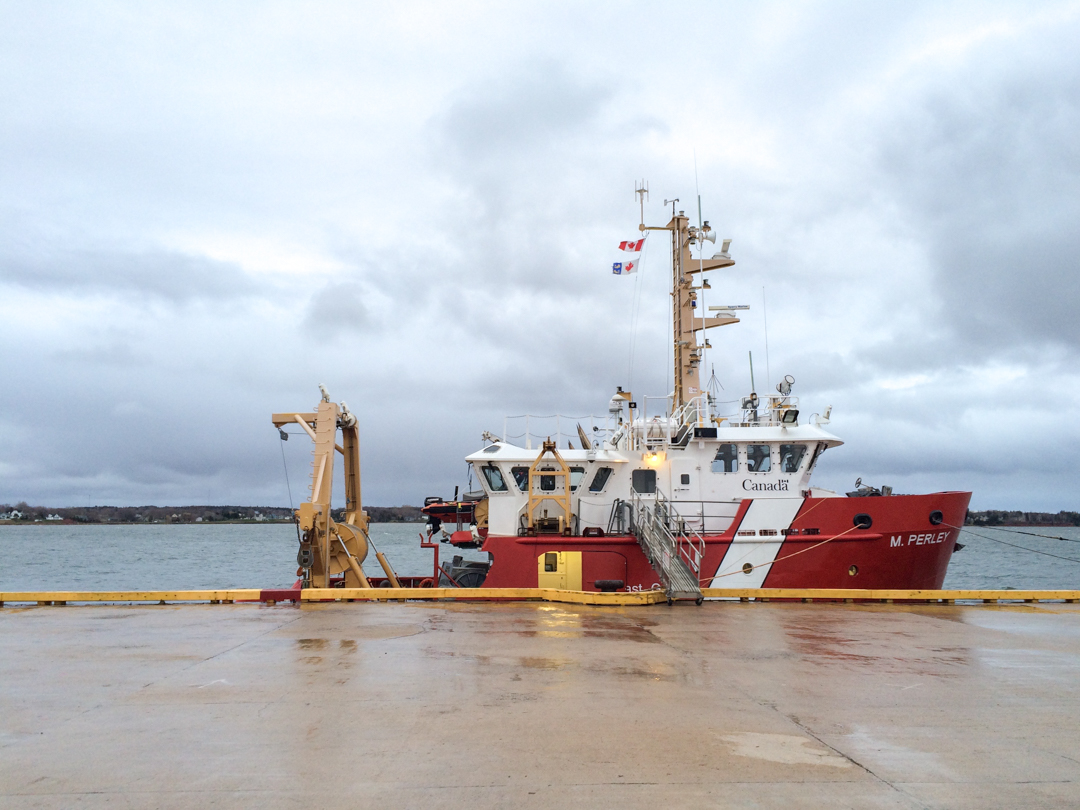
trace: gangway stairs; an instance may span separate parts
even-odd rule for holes
[[[688,524],[658,489],[652,497],[634,493],[632,497],[632,530],[650,563],[659,575],[670,605],[674,600],[694,600],[698,605],[704,600],[700,586],[700,571],[705,549],[704,538]]]

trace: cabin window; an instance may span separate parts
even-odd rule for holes
[[[794,473],[798,471],[800,467],[807,448],[802,444],[780,444],[780,457],[781,471],[785,473]]]
[[[487,482],[489,489],[493,492],[504,492],[508,490],[502,474],[498,467],[489,464],[483,466],[481,469]]]
[[[685,473],[680,475],[680,482],[682,486],[690,485],[691,481],[690,475]]]
[[[601,492],[605,487],[612,474],[613,469],[609,467],[600,467],[597,471],[589,487],[589,492]]]
[[[818,459],[827,448],[826,443],[818,443],[816,446],[808,467],[808,472],[812,471]]]
[[[529,475],[529,468],[522,466],[516,466],[511,468],[511,472],[515,482],[519,489],[523,492],[527,491]]]
[[[736,444],[720,444],[711,466],[712,472],[725,473],[738,472],[738,453]]]
[[[656,470],[651,470],[640,469],[632,471],[632,487],[635,492],[641,494],[654,494],[656,490]]]
[[[771,468],[770,445],[763,445],[757,444],[747,446],[747,471],[757,473],[769,472]]]
[[[542,474],[539,476],[540,482],[540,491],[550,492],[555,491],[557,476],[549,474]],[[541,472],[548,471],[554,471],[554,467],[546,467],[541,468]]]
[[[571,492],[576,491],[585,475],[585,469],[581,467],[570,467],[570,478]]]

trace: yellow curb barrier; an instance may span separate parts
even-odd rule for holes
[[[649,605],[667,601],[666,593],[658,590],[627,592],[572,591],[546,588],[392,588],[350,589],[334,588],[330,589],[306,589],[301,592],[301,600],[305,602],[338,601],[407,600],[478,600],[534,600],[594,605]]]
[[[828,600],[852,600],[876,602],[915,601],[932,602],[979,601],[985,602],[1012,601],[1039,602],[1048,601],[1080,602],[1080,590],[895,590],[873,589],[748,589],[704,588],[702,593],[705,598],[714,599],[766,600],[771,599]]]
[[[196,602],[227,603],[245,600],[256,601],[260,599],[261,589],[232,589],[228,590],[135,591],[57,591],[35,592],[0,592],[0,604],[7,602],[19,603],[28,602],[50,604],[77,602]]]
[[[405,601],[453,600],[457,601],[528,600],[602,606],[628,606],[651,605],[667,602],[667,595],[660,590],[621,592],[570,591],[546,588],[388,588],[354,589],[305,589],[298,594],[300,602]],[[1080,590],[883,590],[861,589],[763,589],[706,588],[701,590],[704,598],[712,600],[768,601],[773,600],[830,601],[882,603],[915,602],[951,604],[960,601],[988,603],[1011,602],[1080,602]],[[0,607],[7,603],[28,603],[46,606],[73,603],[180,603],[203,602],[226,604],[238,602],[262,602],[274,604],[288,591],[266,591],[258,589],[224,590],[150,591],[76,591],[0,592]]]

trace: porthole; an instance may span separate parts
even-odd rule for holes
[[[858,566],[853,564],[849,567],[848,572],[850,576],[856,576],[858,573]]]
[[[943,521],[943,514],[940,510],[936,510],[931,512],[929,516],[929,521],[931,524],[936,526],[941,524]]]
[[[742,567],[742,572],[748,575],[752,572],[754,567],[749,563],[745,563]]]
[[[865,513],[859,513],[853,517],[853,524],[855,528],[863,529],[867,529],[871,528],[873,522],[871,516]]]

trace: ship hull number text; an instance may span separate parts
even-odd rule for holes
[[[926,545],[944,543],[951,532],[945,531],[940,533],[910,534],[906,538],[902,535],[894,535],[890,537],[890,547],[892,548],[909,546],[914,545]]]

